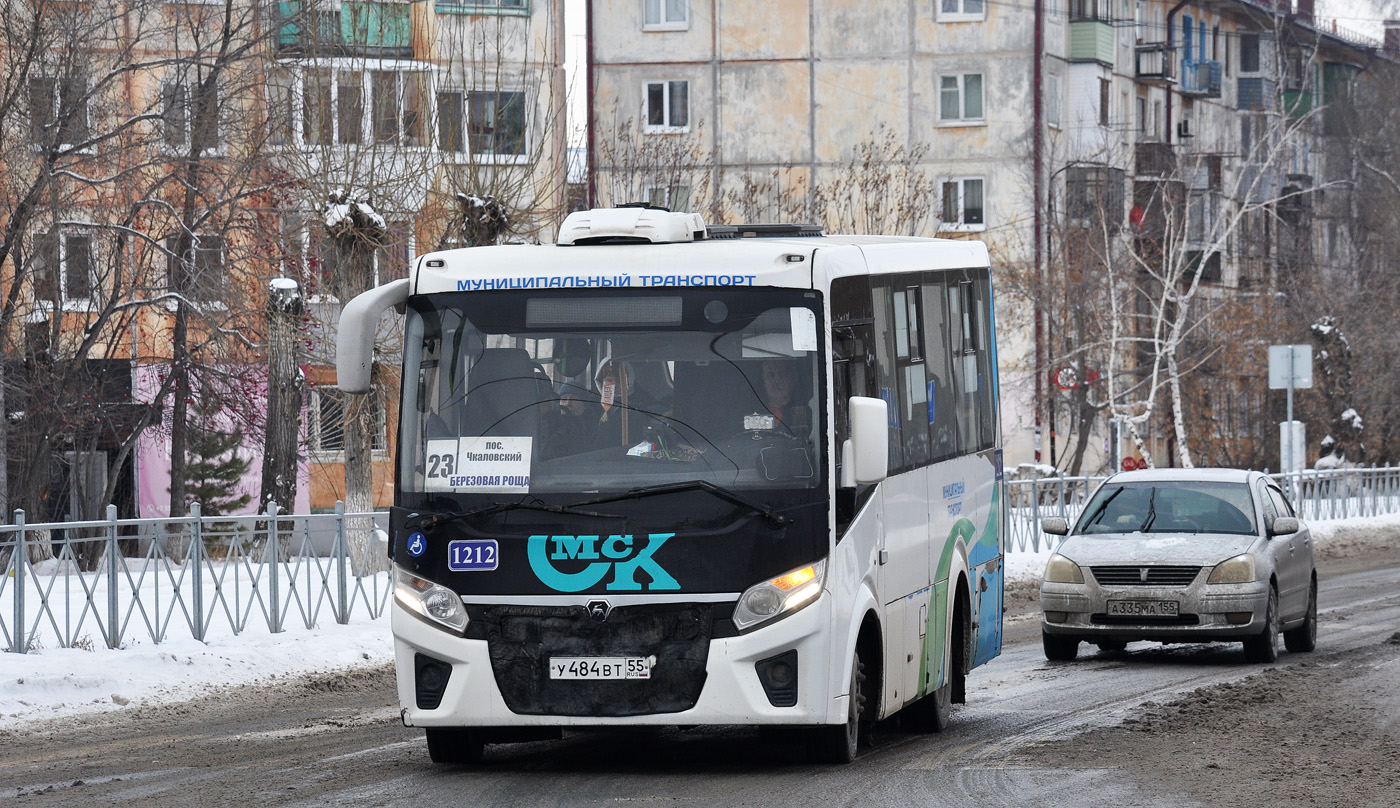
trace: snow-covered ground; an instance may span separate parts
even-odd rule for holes
[[[129,704],[177,702],[215,693],[220,689],[319,672],[328,672],[389,664],[393,657],[387,617],[372,621],[362,613],[343,626],[328,618],[311,631],[296,625],[277,635],[252,627],[239,636],[220,637],[204,643],[188,638],[172,638],[158,645],[136,641],[121,649],[41,649],[29,654],[0,653],[0,729],[23,722],[80,713],[122,709]],[[1382,543],[1400,543],[1400,515],[1312,523],[1311,527],[1319,554],[1356,555]],[[1013,551],[1006,556],[1007,582],[1028,581],[1038,578],[1051,549],[1043,544],[1039,552]]]

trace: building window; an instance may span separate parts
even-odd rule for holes
[[[429,74],[422,70],[383,70],[371,71],[309,67],[304,69],[286,69],[274,71],[267,81],[273,142],[282,145],[328,146],[361,144],[370,142],[408,146],[431,146]]]
[[[1045,106],[1047,125],[1058,128],[1061,124],[1061,97],[1059,76],[1052,74],[1047,74],[1046,79]]]
[[[345,428],[346,420],[345,395],[334,386],[311,386],[308,410],[308,444],[312,452],[331,454],[343,453],[346,447]],[[386,451],[387,447],[384,409],[377,395],[371,394],[364,398],[373,411],[373,427],[371,431],[371,450],[377,453]]]
[[[985,0],[939,0],[938,11],[938,19],[945,22],[975,20],[982,20],[985,16]]]
[[[947,123],[980,122],[984,119],[983,104],[983,76],[979,73],[961,74],[940,76],[940,121]]]
[[[31,118],[31,138],[34,143],[48,143],[56,126],[58,133],[57,144],[65,146],[80,144],[86,141],[89,137],[86,83],[80,76],[61,79],[54,77],[35,76],[28,80],[27,92]]]
[[[942,186],[942,211],[940,230],[979,231],[985,229],[984,202],[984,180],[980,178],[956,178],[944,182]]]
[[[444,90],[436,93],[438,122],[438,145],[441,150],[455,152],[466,152],[465,125],[466,117],[464,92],[457,90]]]
[[[690,207],[690,187],[686,185],[675,185],[651,186],[644,189],[648,204],[657,207],[663,207],[672,211],[688,211]]]
[[[1111,86],[1111,82],[1109,79],[1099,78],[1099,126],[1109,126],[1110,120]]]
[[[1112,21],[1111,6],[1109,0],[1070,0],[1070,22],[1089,21],[1108,22]]]
[[[1260,38],[1258,34],[1241,34],[1239,38],[1239,55],[1240,63],[1239,67],[1240,73],[1255,73],[1260,71]]]
[[[689,102],[688,81],[668,81],[664,82],[648,82],[645,86],[645,95],[646,131],[654,132],[687,130],[689,126]]]
[[[217,86],[209,87],[207,93],[202,93],[200,87],[187,87],[184,83],[172,82],[163,85],[161,91],[162,137],[166,146],[173,150],[186,150],[194,143],[202,152],[219,148],[219,98]]]
[[[165,240],[167,263],[167,289],[195,302],[217,302],[223,300],[225,289],[224,279],[225,271],[225,243],[222,235],[201,233],[191,234],[180,233],[167,236]]]
[[[473,154],[519,156],[526,154],[526,140],[525,96],[523,92],[473,92],[469,94],[468,125],[469,145]]]
[[[530,7],[529,0],[444,0],[435,4],[436,13],[453,14],[484,15],[528,15]]]
[[[97,285],[94,273],[94,243],[91,233],[51,231],[35,237],[35,248],[37,260],[35,276],[35,295],[38,300],[58,303],[79,303],[88,301]]]
[[[649,31],[684,30],[689,28],[688,0],[644,0],[644,15],[643,30]]]

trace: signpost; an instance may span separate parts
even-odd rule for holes
[[[1274,345],[1269,347],[1269,389],[1287,389],[1287,420],[1280,424],[1280,445],[1281,471],[1288,472],[1301,470],[1306,454],[1305,432],[1303,424],[1293,419],[1293,392],[1295,388],[1312,388],[1312,346],[1308,344]]]

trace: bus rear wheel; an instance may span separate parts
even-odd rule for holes
[[[430,759],[435,763],[456,763],[461,764],[478,762],[483,758],[485,744],[480,734],[468,729],[428,728],[425,733]]]

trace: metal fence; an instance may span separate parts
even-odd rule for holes
[[[119,647],[134,642],[160,643],[176,632],[203,641],[216,634],[239,634],[254,629],[276,634],[297,623],[309,629],[328,619],[343,624],[359,614],[374,620],[385,614],[391,590],[383,544],[386,537],[387,513],[347,514],[340,503],[333,514],[283,515],[201,517],[196,506],[185,519],[118,519],[113,505],[104,521],[26,524],[23,511],[16,511],[13,524],[0,526],[0,637],[4,651],[23,653],[38,647]],[[1383,467],[1273,474],[1305,520],[1316,521],[1400,513],[1400,468]],[[1008,515],[1005,537],[1008,552],[1039,552],[1047,542],[1060,540],[1041,533],[1041,519],[1052,515],[1074,520],[1103,477],[1045,477],[1007,481]]]
[[[384,547],[387,513],[347,513],[339,502],[334,513],[303,515],[281,514],[274,507],[261,516],[201,516],[196,505],[185,518],[118,519],[115,506],[108,507],[105,521],[26,524],[23,510],[15,513],[14,523],[0,527],[0,636],[6,652],[23,653],[41,647],[120,647],[131,642],[161,643],[174,632],[202,641],[221,632],[237,635],[254,628],[277,634],[298,623],[309,629],[328,619],[344,625],[358,613],[377,620],[387,609],[390,585]]]
[[[1310,470],[1269,475],[1278,483],[1301,518],[1309,522],[1400,513],[1400,467],[1383,467]],[[1059,542],[1060,536],[1046,537],[1040,529],[1041,518],[1052,516],[1063,517],[1072,523],[1080,514],[1088,497],[1106,477],[1034,477],[1029,479],[1007,480],[1009,516],[1005,539],[1007,548],[1019,551],[1038,551],[1046,540]]]

